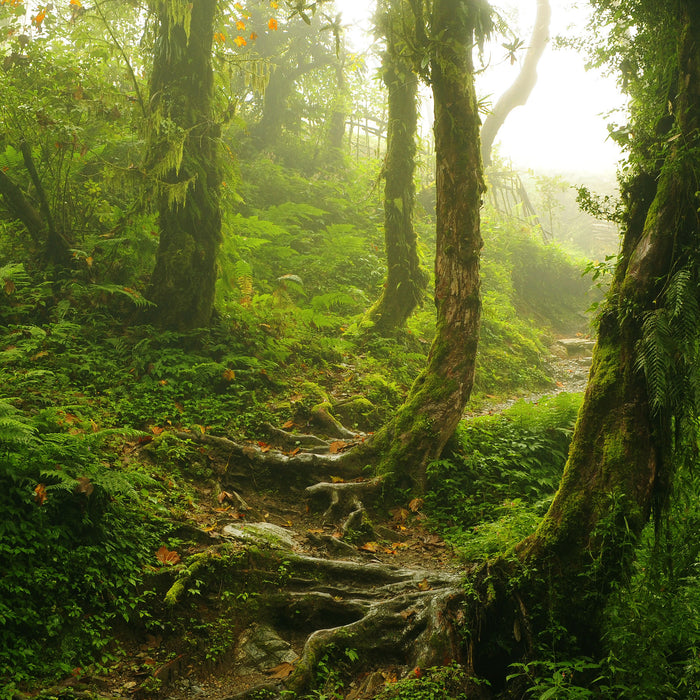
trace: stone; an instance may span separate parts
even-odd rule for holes
[[[272,627],[265,625],[253,625],[244,632],[239,639],[235,656],[236,663],[242,672],[263,672],[274,668],[283,663],[294,664],[300,657],[294,652],[289,643],[282,639]]]
[[[265,522],[254,522],[256,523],[234,524],[230,524],[225,526],[222,531],[224,535],[244,542],[248,542],[263,545],[267,545],[275,549],[285,549],[292,550],[296,548],[296,542],[289,531],[279,526]]]

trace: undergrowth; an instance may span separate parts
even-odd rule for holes
[[[446,538],[455,545],[464,556],[470,559],[485,557],[503,551],[533,530],[546,510],[558,485],[566,459],[575,421],[582,399],[582,395],[562,393],[533,403],[523,400],[499,414],[475,417],[461,423],[444,458],[432,463],[428,470],[428,491],[425,502],[430,517]]]

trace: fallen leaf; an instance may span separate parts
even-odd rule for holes
[[[358,547],[360,550],[374,553],[379,550],[379,546],[377,542],[368,542]]]
[[[233,495],[226,491],[221,491],[218,496],[217,499],[220,504],[224,502],[224,500],[233,500]]]
[[[295,423],[291,420],[287,420],[282,426],[283,429],[289,429],[294,427],[295,425]]]
[[[302,449],[298,447],[296,448],[290,452],[289,451],[289,456],[294,456],[300,452],[301,450]]]
[[[417,610],[413,609],[411,609],[407,610],[401,611],[400,615],[404,620],[408,620],[417,614]]]
[[[423,579],[422,581],[417,584],[417,586],[418,590],[422,591],[426,591],[431,590],[431,586],[427,580],[428,579]]]
[[[409,502],[409,508],[410,510],[415,513],[419,512],[422,507],[424,502],[422,498],[415,498]]]
[[[289,677],[292,673],[294,669],[294,665],[287,662],[284,662],[265,672],[270,678],[279,679],[285,679]]]
[[[391,511],[392,519],[396,522],[402,523],[406,521],[409,515],[409,511],[404,508],[398,508],[393,511]]]
[[[164,428],[157,426],[150,426],[150,431],[154,434],[152,435],[158,436],[164,432]]]
[[[323,534],[324,532],[325,531],[321,528],[314,528],[306,530],[311,534]]]
[[[342,477],[332,476],[331,478],[331,482],[334,483],[344,483],[345,481]]]
[[[267,452],[271,449],[271,445],[268,444],[262,441],[258,441],[258,443],[257,443],[260,448],[261,452],[265,453]]]
[[[174,551],[169,551],[165,546],[161,546],[156,553],[156,557],[159,562],[163,565],[167,565],[169,566],[174,565],[180,562],[180,557],[178,553]]]
[[[347,443],[343,441],[335,441],[329,444],[329,452],[332,454],[338,453],[347,448]]]
[[[40,483],[35,487],[34,491],[35,497],[34,497],[36,502],[39,506],[43,505],[47,497],[46,489],[44,484]]]
[[[235,380],[235,371],[231,369],[228,369],[223,372],[222,376],[224,380],[231,382],[234,378]]]

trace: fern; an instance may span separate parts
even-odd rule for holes
[[[4,452],[16,452],[31,447],[35,442],[36,429],[25,420],[17,410],[8,402],[0,399],[0,449]]]

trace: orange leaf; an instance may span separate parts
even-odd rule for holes
[[[260,448],[261,452],[265,453],[267,452],[271,449],[271,445],[268,444],[262,441],[258,441],[258,443],[257,443]]]
[[[156,553],[156,557],[159,563],[170,566],[176,564],[180,562],[180,557],[178,553],[174,551],[169,551],[165,546],[161,546]]]
[[[334,483],[344,483],[345,480],[343,478],[335,476],[332,476],[331,478],[331,482]]]
[[[229,492],[225,491],[221,491],[218,496],[217,499],[220,504],[224,502],[223,501],[228,499],[232,501],[233,499],[232,495]]]
[[[33,22],[38,26],[40,26],[46,16],[46,9],[42,9],[33,19]]]
[[[341,440],[332,442],[329,446],[329,450],[331,454],[334,454],[340,452],[347,447],[347,443]]]
[[[43,505],[47,497],[45,485],[42,482],[35,487],[34,491],[35,497],[34,495],[35,501],[39,506]]]
[[[301,450],[301,448],[297,447],[295,449],[288,453],[290,457],[291,456],[294,456],[300,452]]]
[[[290,676],[294,669],[294,665],[287,662],[283,662],[275,667],[266,671],[267,675],[271,678],[278,679],[285,679]]]
[[[426,591],[431,590],[431,586],[427,580],[428,579],[424,579],[416,585],[420,591]]]
[[[308,529],[308,532],[312,534],[323,534],[324,532],[325,531],[321,528],[311,528],[313,529]]]
[[[150,426],[150,431],[154,434],[152,435],[158,436],[164,432],[164,428],[157,426]]]
[[[286,429],[293,428],[295,424],[294,423],[292,420],[289,420],[283,424],[281,428]]]
[[[235,378],[235,371],[231,369],[228,369],[223,372],[222,377],[225,380],[230,382],[231,381]]]
[[[358,547],[358,549],[365,551],[373,553],[379,551],[379,546],[377,542],[368,542]]]
[[[276,31],[278,28],[278,23],[276,19],[274,18],[270,18],[268,22],[268,26],[271,31]]]

